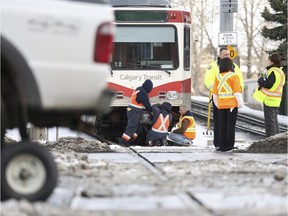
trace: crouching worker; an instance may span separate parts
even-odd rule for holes
[[[122,137],[119,141],[119,145],[126,147],[130,147],[131,138],[136,139],[141,129],[140,122],[143,112],[145,109],[150,112],[152,111],[151,105],[150,102],[148,95],[152,90],[153,88],[153,84],[151,80],[147,78],[144,83],[133,92],[131,97],[131,101],[127,108],[127,114],[128,122],[125,131],[122,136]]]
[[[169,135],[168,138],[174,143],[179,145],[183,145],[188,146],[193,144],[192,140],[195,139],[196,135],[196,124],[191,111],[189,111],[187,105],[183,104],[179,106],[179,113],[180,115],[179,122],[177,124],[177,129],[173,130]],[[179,115],[176,114],[172,116],[175,117],[179,117]]]
[[[162,145],[167,143],[166,138],[168,134],[168,129],[172,121],[172,117],[171,113],[172,107],[170,103],[166,102],[165,102],[161,105],[157,104],[152,106],[152,109],[153,117],[151,121],[152,128],[151,129],[148,133],[147,135],[146,144],[150,146],[157,146]]]

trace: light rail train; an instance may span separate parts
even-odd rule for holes
[[[109,113],[102,117],[96,117],[96,129],[97,133],[107,138],[121,137],[127,123],[126,110],[129,103],[132,92],[138,87],[147,79],[151,79],[154,85],[153,90],[149,94],[151,104],[161,103],[166,101],[171,103],[174,111],[178,112],[179,105],[184,103],[191,107],[191,87],[190,46],[190,33],[191,19],[190,12],[180,9],[172,8],[171,3],[166,0],[151,1],[147,0],[142,0],[138,1],[128,0],[121,1],[113,0],[112,3],[115,15],[116,34],[114,40],[114,48],[111,63],[111,75],[108,81],[108,87],[116,92],[115,97],[113,98]]]

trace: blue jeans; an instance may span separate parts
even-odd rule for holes
[[[172,140],[174,142],[181,145],[181,144],[184,145],[191,144],[192,142],[193,141],[189,139],[182,134],[178,134],[171,132],[168,136],[168,138]]]
[[[148,133],[147,136],[146,143],[147,145],[149,141],[161,140],[166,139],[166,138],[168,134],[169,133],[162,133],[156,132],[151,129]]]

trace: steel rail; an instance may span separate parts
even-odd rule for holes
[[[238,113],[236,127],[237,128],[244,131],[262,136],[265,136],[265,129],[264,131],[265,126],[264,119],[260,119],[255,117],[256,116],[246,116],[248,115],[242,113]],[[192,109],[191,109],[194,115],[199,117],[202,119],[207,119],[207,116],[208,106],[207,102],[201,102],[193,100],[192,101],[191,105]],[[280,132],[286,132],[288,128],[282,125],[279,125],[279,128]],[[213,119],[212,115],[209,119]]]

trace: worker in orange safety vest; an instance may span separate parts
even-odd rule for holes
[[[241,83],[238,75],[233,70],[233,61],[229,58],[222,58],[219,68],[219,74],[217,74],[216,79],[213,86],[212,92],[213,96],[213,100],[215,104],[218,109],[219,125],[219,135],[220,145],[218,150],[223,151],[228,151],[234,149],[235,139],[235,129],[238,111],[238,108],[242,108],[244,105],[243,99],[241,94],[242,90]]]
[[[166,145],[167,143],[166,138],[168,134],[168,129],[172,121],[172,113],[171,115],[172,108],[171,104],[168,102],[163,102],[162,105],[158,104],[152,106],[152,111],[153,117],[151,121],[151,126],[152,124],[151,130],[148,132],[146,142],[149,146],[153,146]]]
[[[219,74],[219,67],[222,59],[230,56],[230,52],[228,48],[226,47],[221,47],[219,51],[219,55],[216,61],[214,61],[208,65],[208,66],[205,73],[204,83],[208,90],[212,92],[213,87],[217,74]],[[219,129],[218,110],[213,101],[212,99],[213,111],[213,128],[214,132],[213,137],[213,143],[217,151],[220,148]],[[239,76],[241,88],[242,86],[242,92],[244,88],[244,82],[242,73],[240,69],[237,64],[233,63],[233,71]]]
[[[153,82],[149,79],[148,79],[144,81],[144,82],[141,87],[136,88],[131,97],[131,101],[127,108],[127,118],[128,120],[127,125],[123,134],[119,141],[119,145],[126,147],[128,147],[131,145],[131,141],[132,137],[135,141],[136,140],[139,132],[140,132],[141,128],[140,121],[144,110],[151,112],[152,110],[148,94],[152,91],[153,87]]]

